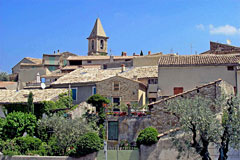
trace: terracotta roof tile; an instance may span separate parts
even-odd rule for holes
[[[29,95],[30,91],[33,93],[33,102],[36,103],[41,102],[45,100],[46,101],[55,100],[58,96],[59,94],[68,92],[68,90],[66,89],[46,89],[44,90],[34,89],[32,90],[21,90],[17,91],[13,90],[2,90],[0,93],[0,104],[18,103],[26,103],[28,98],[28,93]]]
[[[203,55],[197,55],[181,56],[177,55],[169,56],[160,56],[158,65],[161,67],[183,66],[210,65],[239,65],[240,60],[240,56],[236,55],[209,55],[205,54]]]

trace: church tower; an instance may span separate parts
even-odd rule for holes
[[[95,55],[107,55],[107,39],[110,37],[107,37],[102,26],[101,22],[99,18],[97,18],[93,29],[90,35],[87,39],[88,39],[88,56]]]

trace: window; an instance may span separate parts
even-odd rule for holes
[[[92,63],[92,61],[87,61],[87,63]]]
[[[113,97],[113,102],[112,100],[113,104],[114,104],[118,106],[119,104],[120,106],[120,98],[118,97]]]
[[[119,82],[114,82],[113,89],[115,91],[119,91],[120,87],[120,86]]]
[[[104,49],[104,40],[100,40],[100,49]]]
[[[232,71],[234,70],[234,67],[233,66],[229,66],[228,65],[227,70]]]
[[[92,89],[92,95],[96,94],[96,86],[93,86]]]
[[[108,124],[108,140],[118,140],[118,122],[116,121],[109,121]]]
[[[75,102],[77,99],[77,88],[73,88],[71,89],[72,91],[72,98]]]
[[[49,71],[55,71],[56,70],[55,66],[50,66],[48,67]]]
[[[67,61],[66,58],[63,62],[63,65],[66,66],[67,65]]]
[[[148,80],[148,84],[158,84],[158,79],[156,78],[152,79],[150,79]]]
[[[49,64],[55,64],[55,57],[49,57]]]
[[[93,51],[94,49],[94,40],[91,41],[91,47]]]
[[[82,60],[76,60],[72,61],[69,61],[69,64],[72,65],[82,65]]]
[[[174,87],[174,95],[178,94],[183,92],[183,87]]]

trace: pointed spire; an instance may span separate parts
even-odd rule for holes
[[[104,30],[100,20],[101,19],[97,18],[93,29],[89,37],[87,38],[94,38],[99,36],[102,37],[107,37]]]

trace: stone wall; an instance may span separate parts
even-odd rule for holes
[[[89,154],[83,157],[78,158],[74,158],[66,156],[6,156],[0,155],[0,159],[5,160],[97,160],[97,153],[95,152],[96,153]]]
[[[70,114],[72,119],[83,117],[81,116],[86,113],[88,111],[91,113],[96,113],[96,107],[93,107],[92,105],[85,102],[83,102],[79,104],[78,107],[73,110],[69,111],[68,114]]]
[[[135,142],[140,131],[147,127],[151,126],[151,118],[149,117],[122,117],[120,118],[119,119],[119,137],[120,141],[123,140],[128,140],[128,142]]]
[[[177,127],[177,121],[178,121],[177,117],[168,112],[164,111],[163,109],[167,107],[166,103],[169,101],[175,100],[181,98],[191,98],[198,95],[199,96],[203,96],[210,99],[214,100],[223,94],[223,93],[228,95],[234,93],[234,89],[233,86],[224,81],[220,80],[213,82],[194,89],[188,91],[181,94],[176,95],[154,103],[149,107],[153,107],[151,110],[151,116],[152,126],[153,126],[158,129],[159,133],[161,133],[169,130],[173,128]]]

